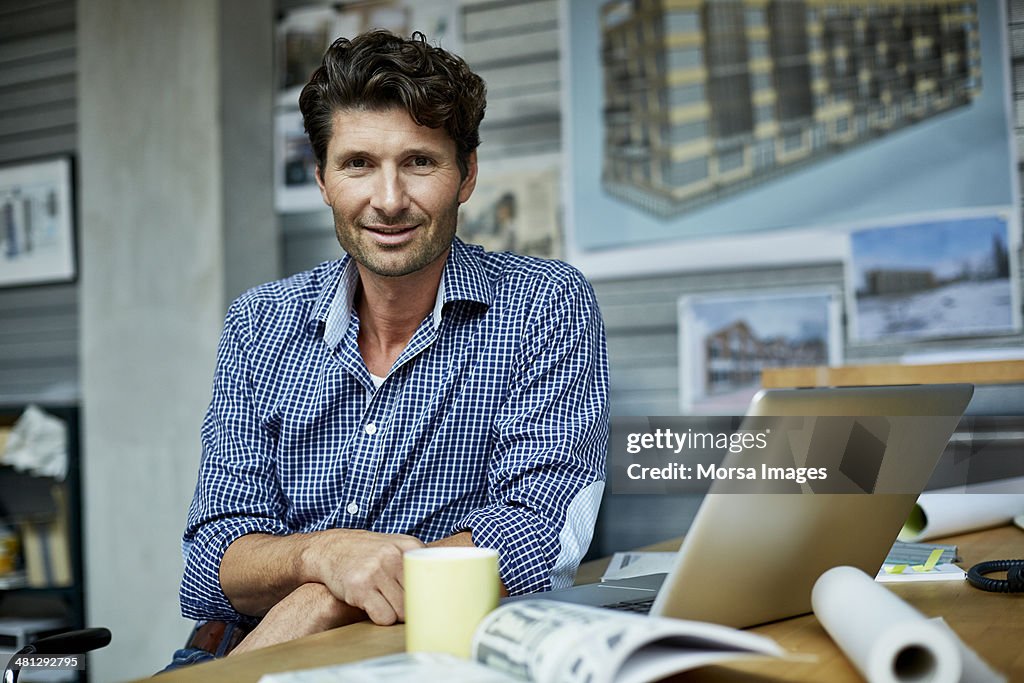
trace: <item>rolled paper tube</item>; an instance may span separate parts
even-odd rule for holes
[[[1024,513],[1024,494],[990,493],[948,493],[938,490],[925,493],[920,496],[914,509],[899,535],[900,541],[913,542],[1002,525],[1009,524],[1015,516]]]
[[[860,570],[844,566],[827,570],[816,582],[812,591],[812,607],[820,623],[851,662],[870,683],[905,683],[925,681],[932,683],[957,683],[961,679],[962,659],[955,636],[918,612]]]

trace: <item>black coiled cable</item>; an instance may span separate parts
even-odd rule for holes
[[[1024,592],[1024,560],[1002,560],[981,562],[971,567],[966,575],[970,584],[982,590],[993,592],[1012,593]],[[1006,580],[990,579],[983,575],[1000,571],[1006,571],[1007,575]]]

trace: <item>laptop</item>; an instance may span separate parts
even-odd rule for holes
[[[529,597],[645,612],[651,615],[712,622],[742,628],[811,612],[811,588],[822,573],[835,566],[850,565],[875,576],[933,471],[973,393],[973,384],[837,387],[760,391],[754,398],[740,430],[764,426],[766,420],[802,420],[809,435],[803,447],[806,463],[827,465],[834,478],[828,490],[874,491],[841,493],[726,493],[716,483],[705,497],[668,574],[658,574],[557,590]],[[773,438],[783,449],[728,454],[721,465],[757,462],[793,462],[792,445]]]

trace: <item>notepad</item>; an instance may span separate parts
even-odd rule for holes
[[[944,581],[962,581],[967,577],[963,569],[953,564],[938,564],[926,571],[917,571],[906,565],[883,565],[874,579],[879,582],[890,583]],[[890,571],[897,567],[905,567],[904,571],[896,572]]]
[[[925,564],[932,553],[937,549],[941,548],[942,552],[938,559],[938,564],[951,564],[959,560],[957,546],[949,545],[922,543],[912,543],[896,541],[886,558],[883,564],[892,565],[918,565]]]

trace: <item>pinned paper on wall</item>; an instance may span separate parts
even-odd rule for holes
[[[475,189],[469,201],[459,207],[458,234],[465,241],[483,246],[490,251],[513,251],[522,254],[547,258],[561,258],[563,254],[562,219],[560,200],[560,161],[557,155],[544,155],[503,161],[481,160]]]

